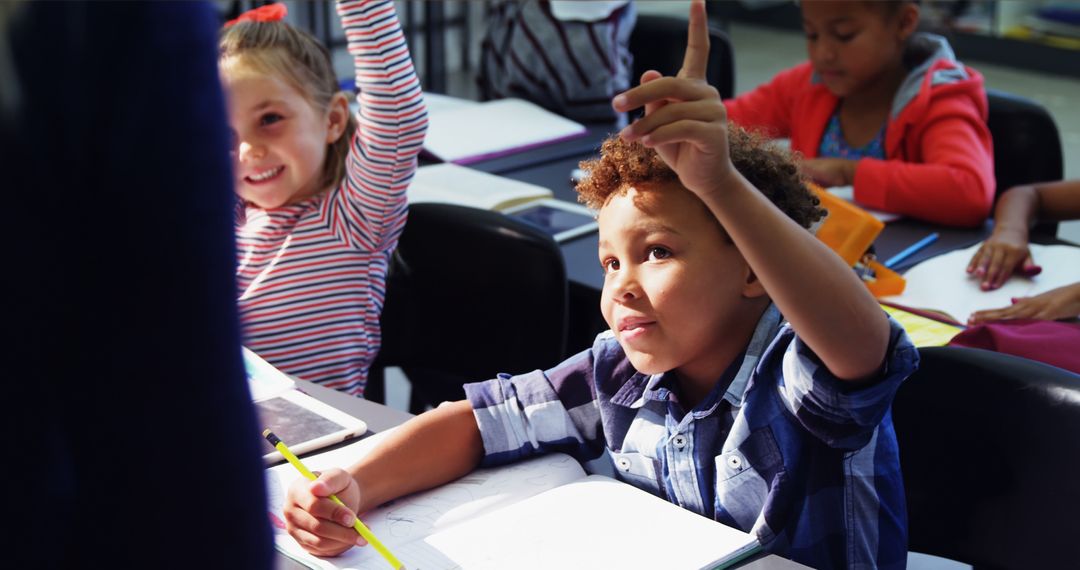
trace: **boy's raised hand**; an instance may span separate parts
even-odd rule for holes
[[[688,41],[682,68],[676,77],[664,77],[652,69],[642,75],[640,85],[613,98],[613,106],[617,112],[625,112],[641,107],[645,107],[645,116],[625,128],[620,134],[627,141],[639,140],[644,145],[655,149],[661,157],[677,174],[685,187],[700,195],[710,192],[719,186],[719,182],[734,173],[728,152],[726,111],[717,90],[706,82],[709,40],[704,0],[693,0],[690,10]]]

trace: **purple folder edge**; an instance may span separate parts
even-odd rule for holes
[[[422,152],[427,156],[433,157],[438,160],[463,166],[522,152],[582,137],[589,132],[584,128],[579,132],[560,137],[486,153],[447,161],[424,148]]]

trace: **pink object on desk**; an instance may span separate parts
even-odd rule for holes
[[[1042,272],[1042,267],[1038,265],[1032,265],[1028,266],[1019,266],[1014,270],[1014,274],[1026,277],[1032,277],[1037,275]]]
[[[949,341],[949,346],[960,346],[992,350],[1036,360],[1080,374],[1080,351],[1075,350],[1080,344],[1080,324],[1068,322],[1027,319],[1018,319],[991,322],[969,327]]]

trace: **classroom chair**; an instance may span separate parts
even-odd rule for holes
[[[499,373],[521,373],[558,364],[566,355],[568,285],[563,257],[556,243],[547,235],[524,222],[498,212],[447,204],[419,203],[410,206],[409,218],[391,263],[382,318],[383,346],[370,372],[366,398],[381,402],[384,397],[383,368],[396,365],[403,369],[411,384],[410,412],[416,413],[445,401],[463,399],[462,383],[491,379]]]
[[[1060,180],[1064,177],[1062,145],[1058,129],[1051,115],[1041,104],[1033,100],[998,90],[987,89],[989,107],[988,126],[992,136],[995,167],[996,193],[1000,194],[1012,187],[1021,184]],[[1057,236],[1057,222],[1040,222],[1033,231],[1051,237]]]
[[[631,85],[637,85],[642,74],[649,69],[655,69],[665,75],[676,75],[682,66],[687,38],[687,19],[661,15],[639,14],[630,41],[630,51],[634,58],[634,70],[631,79]],[[709,29],[710,48],[707,81],[718,90],[723,99],[734,97],[735,87],[735,75],[733,47],[726,33],[710,24]]]
[[[1080,375],[1021,357],[973,348],[938,347],[920,349],[921,366],[898,390],[892,411],[899,447],[908,507],[909,550],[957,560],[981,569],[1073,568],[1080,559],[1080,538],[1076,532],[1080,492]]]

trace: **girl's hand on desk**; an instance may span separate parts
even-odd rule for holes
[[[799,164],[803,173],[825,187],[853,185],[857,161],[853,160],[836,158],[803,159]]]
[[[284,516],[288,532],[306,551],[319,556],[336,556],[354,546],[367,544],[354,528],[355,511],[360,501],[360,492],[358,484],[349,473],[341,469],[335,468],[322,472],[314,482],[299,478],[290,487],[285,501]],[[328,497],[335,494],[348,508],[336,504]]]
[[[1057,288],[1033,297],[1015,299],[1012,305],[1002,309],[979,311],[974,313],[969,317],[968,324],[973,325],[988,321],[1011,319],[1037,319],[1052,320],[1074,318],[1080,316],[1080,282],[1074,284]]]
[[[1027,275],[1038,273],[1028,245],[1028,236],[1026,230],[1015,230],[998,226],[993,233],[979,248],[969,263],[967,273],[982,279],[980,286],[982,290],[991,290],[999,288],[1017,269]]]

